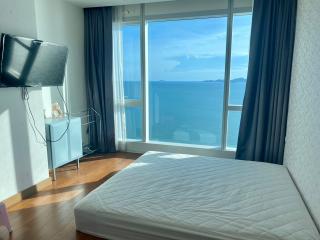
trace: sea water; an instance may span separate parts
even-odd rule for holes
[[[149,139],[152,141],[187,144],[202,145],[217,147],[221,146],[222,135],[224,96],[224,81],[220,80],[210,81],[149,81],[149,91]],[[126,107],[126,130],[128,139],[141,139],[142,135],[142,107]],[[227,137],[227,147],[236,148],[241,112],[229,111],[227,125],[228,132]],[[245,79],[230,80],[230,90],[229,105],[242,105],[245,88]],[[125,81],[125,95],[127,99],[141,99],[141,86],[140,82],[130,81]]]

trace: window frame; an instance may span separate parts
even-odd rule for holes
[[[126,139],[126,147],[127,151],[142,153],[148,151],[155,151],[182,152],[190,154],[196,154],[200,155],[221,157],[234,158],[236,149],[227,146],[228,126],[228,113],[233,111],[242,112],[242,105],[237,105],[229,104],[230,88],[231,59],[232,53],[232,45],[233,19],[234,15],[247,14],[252,14],[252,8],[240,7],[242,8],[234,8],[234,0],[228,0],[228,9],[226,10],[208,11],[204,13],[200,14],[196,12],[192,13],[170,14],[155,16],[150,16],[146,17],[145,12],[145,4],[140,5],[140,18],[132,18],[123,22],[123,25],[140,24],[140,37],[141,79],[141,100],[131,99],[126,99],[124,107],[133,107],[142,106],[142,140],[130,139]],[[222,17],[222,16],[227,17],[227,28],[225,70],[223,105],[222,128],[221,145],[220,147],[212,146],[185,144],[164,142],[150,141],[149,136],[149,96],[148,51],[148,22],[153,21],[162,21],[177,20]]]

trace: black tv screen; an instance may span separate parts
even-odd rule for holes
[[[14,36],[7,34],[1,34],[0,55],[0,87],[25,87],[48,86],[61,86],[63,83],[68,52],[67,47],[37,40]]]

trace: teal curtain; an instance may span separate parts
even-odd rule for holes
[[[295,32],[297,4],[297,0],[255,0],[254,2],[248,74],[246,89],[244,100],[237,147],[236,158],[239,159],[268,162],[279,164],[283,163],[289,96]]]
[[[99,126],[95,125],[91,126],[89,130],[90,143],[97,148],[103,153],[115,152],[115,137],[114,120],[113,97],[112,72],[112,7],[104,7],[102,8],[90,8],[84,9],[85,25],[85,66],[87,90],[88,105],[97,111],[101,117],[101,135],[98,130]],[[99,120],[94,117],[90,120]]]

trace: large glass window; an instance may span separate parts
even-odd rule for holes
[[[141,20],[137,11],[133,7],[124,11],[126,22],[123,26],[123,67],[127,139],[145,141],[210,146],[223,150],[236,149],[248,68],[249,48],[251,25],[250,0],[240,1],[234,1],[234,14],[230,17],[226,8],[227,1],[212,1],[213,10],[206,10],[198,4],[199,10],[192,12],[188,7],[175,15],[183,5],[182,2],[172,3],[172,12],[160,4],[154,5],[147,5],[147,13],[141,14],[147,18]],[[228,35],[228,29],[232,29],[232,33]],[[140,23],[145,23],[142,29]],[[206,0],[201,3],[207,4]]]
[[[247,75],[248,69],[249,53],[249,49],[251,26],[252,14],[243,14],[241,15],[234,15],[233,18],[232,46],[231,57],[230,80],[230,87],[228,115],[227,145],[225,146],[228,148],[235,149],[237,145],[241,114],[246,85]]]
[[[234,105],[242,105],[245,91],[246,81],[248,69],[249,53],[249,48],[251,27],[251,23],[252,15],[234,15],[233,20],[232,48],[231,56],[230,83],[230,87],[229,104]]]
[[[210,18],[168,21],[154,21],[148,22],[148,31],[149,99],[149,124],[150,140],[157,141],[215,146],[221,146],[221,140],[223,103],[225,65],[225,54],[227,21],[227,17]]]
[[[134,139],[138,140],[142,138],[142,106],[141,83],[141,74],[140,41],[140,24],[128,24],[123,26],[123,66],[124,88],[124,93],[126,105],[125,113],[126,115],[126,135],[128,139]]]

